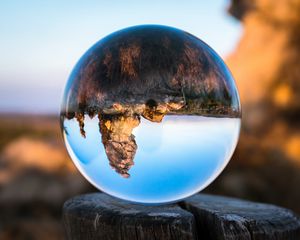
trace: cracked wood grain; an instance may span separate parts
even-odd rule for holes
[[[176,240],[174,239],[193,240],[203,239],[212,240],[239,239],[244,240],[257,240],[264,239],[281,240],[300,239],[300,219],[291,211],[274,205],[258,203],[231,198],[204,194],[198,194],[185,200],[178,204],[173,204],[158,206],[148,206],[133,204],[114,198],[102,193],[95,193],[78,196],[71,199],[66,202],[63,209],[63,219],[65,227],[66,239],[79,240],[92,240],[96,239],[115,240]]]

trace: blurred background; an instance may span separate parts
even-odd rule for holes
[[[239,144],[231,161],[219,178],[204,191],[208,192],[275,204],[289,208],[300,214],[300,40],[300,0],[249,0],[181,1],[177,3],[172,0],[143,2],[135,0],[121,1],[19,1],[0,1],[0,180],[0,239],[63,239],[63,231],[61,223],[61,208],[65,200],[75,195],[95,190],[76,170],[66,152],[59,127],[59,109],[63,90],[69,74],[76,62],[89,47],[101,38],[114,31],[127,26],[150,23],[173,26],[187,31],[204,40],[221,55],[232,71],[239,89],[243,110],[243,123]]]

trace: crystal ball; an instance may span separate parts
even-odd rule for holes
[[[196,37],[182,30],[170,27],[157,25],[142,25],[119,30],[103,38],[94,45],[81,57],[71,73],[65,89],[61,111],[61,125],[66,148],[75,165],[86,179],[97,188],[110,195],[133,202],[147,204],[160,204],[178,201],[200,191],[210,184],[221,172],[230,160],[238,141],[241,118],[241,111],[238,93],[233,77],[225,64],[213,49]]]

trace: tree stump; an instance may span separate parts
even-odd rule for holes
[[[160,206],[148,206],[133,204],[114,198],[102,193],[95,193],[75,197],[69,200],[64,204],[63,211],[63,218],[67,239],[72,240],[94,240],[98,239],[111,240],[193,240],[201,239],[210,240],[240,239],[243,240],[267,240],[300,239],[300,219],[290,210],[272,205],[252,202],[232,198],[202,194],[198,194],[187,199],[177,204],[164,205]]]

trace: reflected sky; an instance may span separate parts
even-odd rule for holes
[[[111,168],[105,153],[98,127],[98,118],[91,120],[87,117],[85,122],[86,140],[80,134],[77,120],[65,120],[64,126],[68,133],[65,137],[68,150],[73,160],[82,173],[97,187],[115,196],[137,202],[151,203],[168,202],[183,198],[202,189],[214,179],[226,165],[232,154],[237,142],[240,126],[240,119],[232,118],[219,118],[190,116],[180,117],[168,115],[164,118],[162,123],[153,123],[141,118],[141,123],[134,131],[138,148],[134,160],[134,164],[129,172],[131,176],[127,179],[122,177]]]

